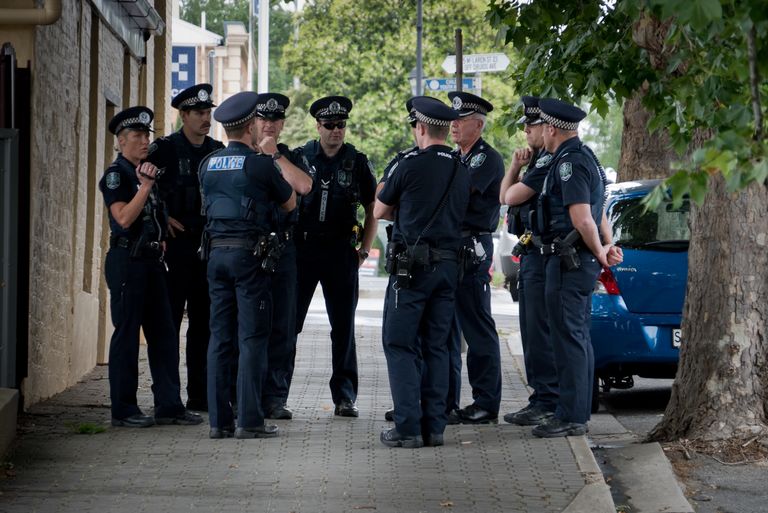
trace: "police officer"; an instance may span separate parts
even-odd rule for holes
[[[454,312],[454,295],[458,279],[458,252],[461,244],[460,229],[469,201],[469,173],[464,165],[445,143],[451,121],[458,117],[457,112],[441,102],[417,98],[412,101],[416,119],[415,135],[420,150],[403,158],[396,172],[387,180],[376,201],[375,214],[377,218],[394,220],[392,240],[387,248],[387,267],[391,274],[385,302],[382,334],[394,407],[395,428],[382,431],[380,439],[386,446],[413,448],[442,445],[447,418],[446,401],[448,382],[448,331]]]
[[[480,424],[497,422],[501,396],[501,370],[499,340],[490,307],[491,295],[489,270],[492,263],[493,247],[492,233],[497,229],[499,218],[499,187],[504,174],[503,158],[482,137],[487,114],[494,109],[491,103],[473,94],[465,92],[452,92],[448,95],[459,117],[451,123],[451,136],[458,149],[461,160],[468,167],[470,174],[470,195],[469,206],[461,227],[463,275],[456,292],[456,314],[450,337],[450,369],[448,405],[450,423]],[[467,372],[472,391],[473,402],[458,412],[461,380],[461,333],[467,341]]]
[[[559,398],[554,416],[533,428],[533,435],[540,437],[578,436],[586,433],[586,424],[590,417],[594,366],[589,330],[592,290],[602,267],[620,261],[620,250],[602,242],[599,227],[602,223],[606,180],[594,155],[580,140],[577,132],[578,124],[587,114],[573,105],[554,99],[543,99],[538,102],[544,124],[543,135],[544,148],[553,155],[551,166],[544,183],[537,207],[537,225],[542,234],[542,253],[545,257],[545,300],[559,383]]]
[[[524,116],[518,120],[526,134],[527,148],[517,149],[514,153],[510,169],[502,181],[500,193],[501,202],[510,206],[508,213],[509,231],[521,238],[514,252],[520,253],[519,300],[519,317],[527,383],[533,390],[525,407],[518,411],[504,415],[504,421],[518,425],[539,425],[553,416],[558,400],[558,389],[557,372],[548,328],[544,290],[544,258],[539,251],[541,232],[532,232],[531,212],[535,213],[536,203],[552,160],[552,155],[544,149],[543,132],[544,127],[538,106],[539,98],[531,96],[523,96]],[[521,169],[527,165],[527,169],[521,178]],[[532,234],[537,242],[534,246]]]
[[[208,354],[208,398],[211,430],[209,438],[222,438],[233,435],[240,439],[273,437],[278,435],[277,426],[265,425],[261,402],[262,386],[266,372],[272,310],[270,274],[277,269],[281,244],[278,236],[269,236],[277,230],[271,215],[275,203],[287,212],[295,208],[295,193],[289,183],[284,180],[272,157],[256,154],[256,110],[258,95],[252,92],[240,92],[221,103],[214,116],[224,127],[229,141],[227,148],[214,152],[202,161],[199,172],[207,219],[206,232],[209,241],[208,276],[211,304],[211,339]],[[237,426],[235,430],[231,403],[230,374],[235,344],[239,348],[237,388]]]
[[[328,96],[315,101],[310,107],[310,113],[317,121],[319,140],[309,142],[301,149],[315,172],[312,190],[301,202],[298,225],[297,250],[298,277],[297,326],[296,332],[300,333],[318,281],[322,287],[331,328],[332,358],[333,371],[330,384],[335,416],[357,417],[359,413],[355,404],[358,387],[358,377],[354,330],[354,318],[358,295],[358,268],[367,257],[375,236],[376,226],[373,211],[376,182],[372,167],[366,156],[344,141],[346,125],[353,102],[344,96]],[[364,225],[360,226],[357,215],[358,208],[361,204],[365,212]]]
[[[286,406],[293,370],[295,357],[296,295],[296,249],[293,241],[294,229],[298,216],[298,209],[287,212],[275,207],[273,213],[283,248],[278,267],[272,277],[272,296],[273,308],[272,327],[268,350],[268,369],[262,394],[262,401],[265,417],[273,419],[291,419],[294,413]],[[278,142],[284,123],[286,110],[291,102],[288,97],[278,93],[262,93],[257,97],[256,122],[257,152],[271,156],[280,169],[283,177],[296,192],[297,196],[309,193],[312,187],[312,179],[309,173],[309,164],[299,150],[292,151],[284,144]]]
[[[153,112],[146,107],[138,106],[123,110],[112,118],[108,128],[117,138],[120,151],[117,158],[106,171],[99,184],[107,207],[111,231],[110,245],[105,264],[106,281],[109,288],[112,320],[115,330],[111,339],[109,357],[109,372],[112,426],[145,427],[157,424],[197,425],[203,421],[201,416],[186,411],[180,397],[179,362],[176,332],[173,325],[166,287],[166,273],[163,262],[166,219],[165,207],[159,199],[155,185],[157,169],[153,164],[142,161],[147,157]],[[143,414],[137,404],[138,370],[140,328],[144,328],[155,404],[154,418]]]
[[[200,245],[205,219],[201,212],[201,200],[197,170],[202,159],[213,151],[225,147],[222,143],[209,137],[211,110],[215,106],[211,95],[212,87],[208,84],[197,84],[182,91],[172,99],[171,105],[179,111],[182,122],[181,128],[167,137],[158,138],[150,145],[148,161],[164,172],[157,182],[161,196],[168,206],[168,224],[170,237],[167,242],[168,288],[172,314],[176,330],[179,334],[186,304],[188,323],[186,337],[187,393],[187,409],[207,412],[206,381],[206,362],[209,337],[209,320],[210,306],[205,264],[197,254]]]

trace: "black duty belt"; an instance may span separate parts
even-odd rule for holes
[[[444,249],[440,249],[430,248],[430,262],[436,263],[442,261],[458,261],[457,251]]]
[[[461,237],[479,236],[492,235],[492,232],[488,231],[478,231],[462,230],[461,233]]]
[[[327,240],[331,239],[335,240],[349,238],[352,236],[352,230],[351,227],[349,231],[343,232],[338,231],[326,232],[299,232],[299,238],[306,241],[313,240]]]
[[[284,231],[277,232],[278,238],[282,241],[286,242],[292,240],[294,235],[294,231],[293,227],[291,227]]]
[[[133,247],[136,241],[130,239],[126,237],[120,236],[111,236],[110,239],[110,248],[120,248],[129,249]],[[144,247],[141,249],[156,250],[160,250],[161,246],[161,243],[157,241],[152,241],[144,244]]]
[[[257,243],[254,241],[249,239],[229,238],[219,238],[211,240],[210,245],[211,248],[221,248],[225,247],[230,248],[239,248],[251,250],[255,249]]]

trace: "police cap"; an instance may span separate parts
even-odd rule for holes
[[[244,124],[253,118],[256,114],[256,107],[258,103],[259,95],[252,91],[243,91],[237,93],[223,101],[219,107],[214,112],[214,119],[222,124],[223,128],[233,128]]]
[[[521,99],[524,109],[524,114],[518,121],[519,124],[534,125],[542,124],[543,122],[540,117],[539,98],[534,96],[522,96]]]
[[[437,126],[449,126],[451,121],[458,119],[459,115],[457,111],[452,109],[441,101],[437,99],[429,97],[416,97],[412,99],[412,104],[414,115],[417,121],[427,124]]]
[[[352,109],[353,103],[349,98],[342,96],[328,96],[317,100],[311,104],[309,112],[315,119],[348,119],[349,113]]]
[[[540,114],[542,121],[558,128],[571,131],[577,130],[579,122],[586,116],[586,112],[579,108],[573,105],[563,101],[555,99],[546,98],[539,101]]]
[[[153,132],[150,125],[154,116],[153,110],[143,106],[134,106],[126,109],[116,114],[110,121],[108,125],[109,131],[115,135],[119,134],[122,129],[129,129],[138,131]]]
[[[212,97],[212,85],[205,83],[200,83],[185,89],[178,93],[171,101],[171,106],[180,110],[201,110],[215,107]]]
[[[408,115],[406,119],[410,123],[415,123],[416,119],[413,107],[413,100],[417,98],[421,98],[425,99],[429,101],[434,101],[441,102],[436,98],[428,96],[415,96],[408,99],[405,104]]]
[[[485,115],[493,110],[493,107],[491,103],[478,96],[471,93],[454,91],[447,94],[452,103],[453,109],[457,111],[460,117],[464,117],[476,113]]]
[[[256,116],[272,120],[285,119],[285,112],[290,103],[289,97],[278,93],[263,93],[258,95],[258,101],[256,107]]]

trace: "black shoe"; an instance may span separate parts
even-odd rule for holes
[[[152,417],[138,413],[122,419],[112,418],[111,421],[112,426],[120,427],[143,428],[153,426],[156,420]]]
[[[553,417],[554,413],[537,406],[528,406],[516,412],[506,414],[503,418],[505,422],[522,426],[536,426],[545,423]]]
[[[237,427],[234,433],[234,437],[238,439],[270,438],[278,437],[279,433],[279,430],[277,426],[273,425],[264,425],[259,427],[247,428]]]
[[[460,418],[462,424],[493,424],[498,423],[498,414],[487,411],[473,404],[458,411]]]
[[[284,404],[278,404],[267,412],[264,417],[270,419],[287,420],[291,420],[293,417],[293,412]]]
[[[423,434],[424,447],[435,447],[444,445],[444,434]]]
[[[550,421],[544,423],[534,427],[532,431],[533,435],[542,438],[549,438],[569,436],[580,436],[585,435],[588,430],[586,424],[579,423],[567,422],[553,416]]]
[[[223,428],[213,427],[210,429],[209,436],[210,439],[218,439],[229,438],[233,436],[235,429],[234,424]]]
[[[335,407],[334,414],[338,416],[349,417],[359,417],[359,411],[352,400],[344,399],[339,402]]]
[[[449,425],[456,425],[461,424],[461,417],[458,409],[453,409],[448,413],[447,418],[448,416],[447,423]]]
[[[395,428],[387,430],[383,430],[380,435],[380,439],[383,444],[389,447],[416,448],[420,448],[424,446],[424,442],[421,435],[413,436],[404,436],[399,434]]]
[[[184,412],[172,417],[155,417],[155,422],[159,425],[182,425],[187,426],[198,425],[202,423],[204,419],[198,414],[185,410]]]
[[[394,420],[394,408],[393,408],[386,411],[384,416],[385,420],[389,422],[393,422]]]
[[[207,400],[193,399],[188,399],[186,405],[186,409],[197,412],[208,412],[208,407]]]

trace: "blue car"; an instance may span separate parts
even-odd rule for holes
[[[689,233],[688,220],[690,205],[686,198],[679,207],[674,205],[671,200],[665,200],[654,210],[646,212],[642,200],[659,183],[659,179],[611,184],[608,189],[607,215],[612,224],[614,243],[623,249],[624,260],[621,264],[602,271],[592,298],[591,337],[595,359],[595,381],[593,391],[593,411],[597,411],[599,386],[607,393],[611,388],[626,389],[634,385],[633,376],[648,378],[674,378],[677,368],[682,334],[680,328],[687,280]]]

